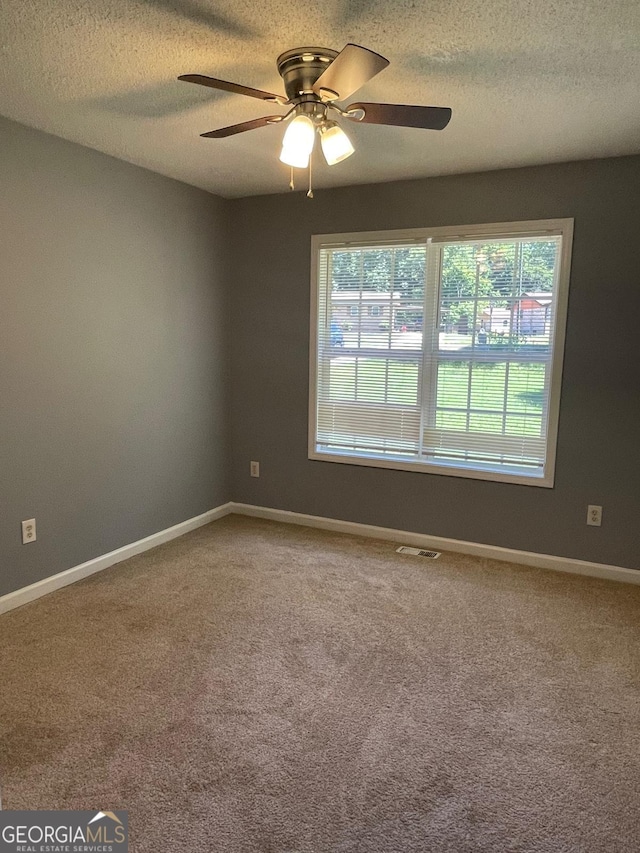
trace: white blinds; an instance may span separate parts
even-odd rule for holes
[[[558,232],[521,235],[387,242],[340,245],[319,244],[317,256],[317,338],[312,393],[312,455],[322,458],[350,456],[354,461],[378,460],[390,467],[462,468],[537,478],[545,476],[562,236]]]
[[[424,306],[426,246],[403,245],[345,249],[321,249],[319,260],[319,315],[317,443],[324,448],[383,454],[416,456],[420,447],[420,382],[422,355],[421,333],[404,334],[399,324],[416,326]]]

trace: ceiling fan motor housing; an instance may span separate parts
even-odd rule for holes
[[[315,102],[320,101],[318,95],[314,94],[312,88],[316,81],[338,55],[337,51],[331,49],[315,47],[304,47],[289,50],[279,56],[277,60],[278,71],[283,79],[286,94],[290,101],[297,103],[306,96],[312,95]]]

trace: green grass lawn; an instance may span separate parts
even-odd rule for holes
[[[438,428],[507,434],[518,435],[540,435],[545,373],[545,365],[540,363],[502,362],[469,366],[463,362],[443,362],[438,366],[436,422]],[[330,360],[330,399],[336,400],[418,406],[420,371],[418,363],[388,361],[384,359],[339,357]],[[470,412],[467,426],[467,408]]]

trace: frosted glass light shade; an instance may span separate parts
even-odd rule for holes
[[[333,165],[338,163],[350,156],[354,153],[354,148],[345,132],[335,123],[321,132],[321,145],[323,153],[328,165]]]
[[[309,164],[310,154],[293,148],[287,148],[283,146],[279,157],[280,161],[290,166],[297,168],[307,168],[308,164]]]
[[[315,127],[312,120],[307,115],[299,115],[290,122],[284,135],[280,160],[288,165],[298,168],[306,168],[312,151],[315,139]]]

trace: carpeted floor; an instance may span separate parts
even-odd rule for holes
[[[133,853],[449,853],[519,851],[542,853],[630,853],[640,848],[640,588],[452,554],[433,561],[396,555],[393,544],[230,516],[75,585],[0,617],[0,760],[4,808],[128,809]]]

